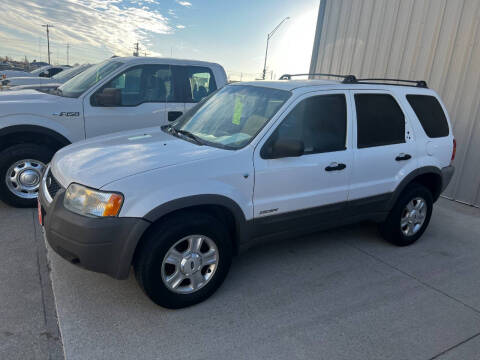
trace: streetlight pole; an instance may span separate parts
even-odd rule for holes
[[[42,25],[42,27],[46,27],[47,36],[47,40],[48,56],[48,62],[50,65],[50,53],[49,36],[49,28],[54,27],[53,25],[45,24],[46,25]]]
[[[267,35],[267,41],[265,55],[264,66],[262,75],[262,79],[265,80],[266,72],[267,57],[268,53],[269,42],[271,38],[281,25],[291,17],[286,17],[268,34]]]

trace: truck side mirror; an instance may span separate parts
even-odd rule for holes
[[[105,88],[100,92],[95,94],[94,97],[94,104],[91,105],[110,107],[119,106],[120,106],[122,101],[121,100],[121,91],[120,89],[112,88]]]

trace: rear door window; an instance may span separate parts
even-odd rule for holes
[[[210,68],[198,66],[185,66],[186,78],[186,97],[185,102],[190,103],[196,103],[198,102],[216,90],[217,88],[214,76]]]
[[[449,135],[449,129],[447,119],[443,110],[438,100],[434,96],[424,95],[407,95],[406,97],[414,111],[428,137],[433,138],[445,137]]]
[[[395,144],[405,143],[405,117],[403,112],[394,98],[388,94],[370,93],[354,94],[357,117],[357,148],[364,148],[389,145]]]

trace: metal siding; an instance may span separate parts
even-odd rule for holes
[[[456,173],[444,195],[463,202],[480,206],[480,9],[480,0],[321,0],[324,4],[324,18],[317,23],[323,27],[317,29],[311,70],[316,72],[352,74],[362,77],[394,77],[408,79],[425,79],[433,89],[440,94],[448,110],[457,142]]]

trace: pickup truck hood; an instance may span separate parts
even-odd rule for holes
[[[51,167],[53,174],[59,183],[65,187],[73,182],[99,189],[111,182],[133,175],[165,167],[197,161],[208,157],[213,158],[219,156],[229,151],[204,145],[198,145],[166,133],[158,127],[117,133],[94,138],[90,140],[78,142],[64,148],[57,152],[51,163]]]
[[[31,115],[37,118],[48,118],[54,120],[58,119],[60,112],[78,112],[82,117],[82,107],[81,103],[78,99],[63,97],[33,90],[24,90],[16,91],[13,90],[9,91],[0,91],[0,123],[3,118],[10,116],[19,115],[26,116]]]
[[[51,82],[53,83],[38,84],[24,85],[20,85],[12,87],[11,87],[7,90],[14,91],[25,90],[29,89],[33,89],[41,91],[44,91],[53,89],[53,90],[58,88],[58,87],[62,85],[62,83],[57,83]]]
[[[42,77],[11,77],[13,78],[9,78],[5,79],[8,81],[8,86],[26,85],[37,84],[44,84],[52,82],[56,82],[55,79]]]

